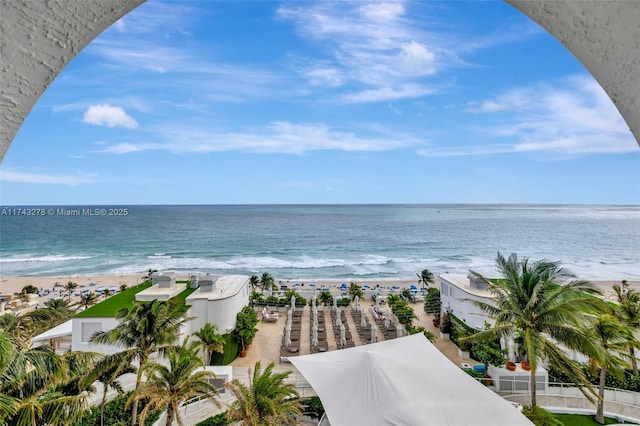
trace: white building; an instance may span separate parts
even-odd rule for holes
[[[219,276],[221,277],[205,276],[197,281],[199,288],[186,298],[186,304],[190,306],[188,315],[195,318],[187,324],[187,334],[192,334],[200,329],[208,322],[217,327],[219,333],[225,334],[233,330],[236,324],[236,314],[249,304],[249,277],[242,275]]]
[[[469,326],[477,330],[483,330],[486,322],[493,324],[493,320],[475,304],[476,301],[489,304],[493,304],[493,298],[491,294],[487,289],[487,285],[471,273],[469,275],[459,274],[451,274],[447,273],[439,276],[440,280],[440,288],[442,308],[443,313],[449,311],[459,319]]]
[[[240,275],[224,276],[215,277],[207,275],[197,280],[195,284],[200,286],[184,300],[189,308],[187,312],[187,317],[195,317],[187,323],[181,334],[181,340],[202,328],[204,324],[208,322],[216,326],[219,333],[226,334],[235,328],[237,313],[245,306],[249,304],[249,277]],[[122,349],[111,345],[97,345],[89,343],[91,337],[95,332],[110,330],[116,327],[118,322],[113,315],[105,316],[86,316],[95,310],[89,309],[83,314],[78,315],[72,319],[72,350],[93,351],[105,354],[114,354]],[[136,294],[135,299],[142,302],[149,302],[155,300],[168,300],[187,290],[190,285],[176,283],[176,274],[171,272],[162,272],[152,274],[152,286]]]

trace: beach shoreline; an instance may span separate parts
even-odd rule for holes
[[[39,290],[45,290],[54,291],[56,283],[62,286],[71,281],[77,283],[78,287],[74,292],[86,289],[93,291],[100,286],[109,287],[114,286],[118,288],[124,284],[131,287],[143,282],[146,273],[138,274],[114,274],[58,276],[0,276],[0,295],[12,295],[20,292],[26,285],[33,285]],[[313,284],[317,287],[321,285],[332,290],[337,289],[343,283],[349,284],[353,281],[362,286],[367,285],[373,288],[388,288],[393,285],[408,289],[410,285],[423,286],[417,277],[400,279],[392,278],[338,279],[280,279],[276,277],[273,282],[277,285],[285,285],[290,288],[297,284],[296,289],[304,288],[304,285]],[[591,280],[592,283],[606,295],[613,293],[612,286],[621,281],[609,280]],[[190,280],[190,273],[177,273],[177,280]],[[629,287],[640,291],[640,281],[633,281],[629,280]],[[431,283],[429,287],[440,287],[435,276],[436,283]]]

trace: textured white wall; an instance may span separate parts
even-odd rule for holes
[[[518,9],[544,28],[572,53],[592,75],[612,100],[627,123],[636,140],[640,145],[640,1],[599,0],[543,1],[517,0],[505,0]]]
[[[9,146],[26,117],[45,90],[67,64],[92,40],[117,20],[146,0],[0,0],[0,165]]]
[[[105,29],[146,0],[0,0],[0,165],[9,146],[26,117],[43,92],[64,67],[92,40]],[[640,1],[594,0],[559,1],[555,0],[505,0],[542,26],[567,47],[590,72],[606,91],[628,124],[636,139],[640,144],[640,24]]]

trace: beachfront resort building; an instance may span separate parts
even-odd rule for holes
[[[195,318],[188,322],[181,334],[181,340],[201,329],[204,324],[208,322],[216,326],[222,335],[235,329],[237,313],[245,306],[249,304],[249,277],[241,275],[219,276],[193,276],[190,282],[176,282],[177,276],[174,272],[157,272],[152,275],[151,283],[130,289],[126,292],[109,299],[109,303],[98,304],[80,313],[73,318],[71,330],[73,350],[94,351],[106,354],[117,353],[121,348],[109,345],[98,345],[88,342],[94,333],[115,328],[119,322],[114,318],[116,310],[134,301],[149,302],[156,300],[165,301],[176,297],[182,299],[189,308],[187,316]]]
[[[249,277],[241,275],[215,276],[205,276],[197,279],[197,289],[186,298],[186,304],[190,307],[188,315],[195,318],[187,324],[187,334],[192,334],[202,328],[207,322],[216,326],[219,333],[224,334],[231,332],[236,326],[236,314],[249,304]]]
[[[440,289],[442,308],[442,312],[449,312],[470,327],[477,330],[483,330],[485,327],[485,323],[493,323],[490,317],[477,306],[474,302],[479,302],[492,304],[493,298],[491,294],[487,289],[487,285],[481,277],[471,272],[467,275],[446,273],[439,276],[440,280]]]
[[[484,330],[487,323],[493,325],[494,321],[476,305],[476,301],[493,305],[493,296],[488,290],[488,286],[485,280],[479,275],[471,271],[468,275],[447,273],[439,275],[442,307],[442,312],[448,312],[470,327],[477,330]],[[516,369],[511,371],[504,367],[489,366],[488,375],[493,378],[496,391],[523,392],[529,392],[530,378],[530,373],[522,368],[520,364],[516,364]],[[540,365],[536,372],[537,387],[538,391],[545,391],[548,386],[548,372]],[[502,338],[501,343],[502,348],[507,350],[508,361],[516,361],[517,346],[512,338],[506,341]],[[574,351],[564,350],[571,359],[584,362],[587,358]]]

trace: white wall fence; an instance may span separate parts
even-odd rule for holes
[[[551,382],[545,392],[536,392],[537,404],[553,412],[582,413],[594,414],[597,407],[587,399],[574,384]],[[605,388],[604,403],[605,416],[625,421],[640,423],[640,393],[611,388]],[[523,393],[501,394],[507,400],[525,405],[530,404],[531,398],[530,392]]]

